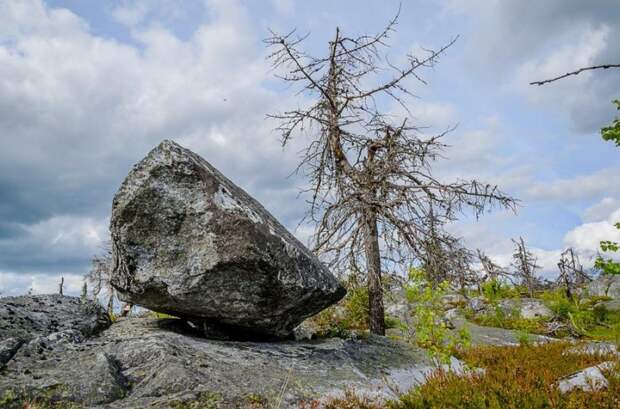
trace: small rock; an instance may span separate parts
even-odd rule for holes
[[[609,370],[616,364],[613,362],[609,361],[580,371],[559,380],[557,384],[558,389],[563,393],[569,392],[575,389],[579,389],[583,391],[589,392],[601,390],[608,387],[608,382],[602,371]]]
[[[24,341],[20,339],[16,338],[9,338],[0,341],[0,368],[5,364],[13,357]]]
[[[445,294],[440,300],[445,310],[464,306],[467,302],[467,300],[463,295],[459,294]]]
[[[473,311],[474,313],[478,313],[483,311],[487,308],[487,304],[485,299],[482,297],[476,297],[469,299],[467,303],[467,307]]]

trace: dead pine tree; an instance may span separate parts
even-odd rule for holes
[[[111,274],[111,264],[112,260],[110,244],[106,244],[102,255],[93,256],[91,263],[91,268],[86,275],[86,282],[90,283],[92,287],[92,294],[96,300],[103,290],[107,298],[106,308],[108,315],[112,315],[114,311],[114,306],[115,290],[111,284],[110,276]]]
[[[561,253],[560,260],[557,265],[560,273],[557,279],[556,284],[564,288],[567,298],[572,299],[575,290],[587,282],[591,281],[591,277],[584,271],[583,267],[579,261],[579,259],[572,248],[569,248]]]
[[[495,263],[482,250],[478,249],[476,251],[476,257],[480,265],[480,269],[481,273],[480,282],[482,283],[494,280],[499,280],[503,279],[513,284],[514,282],[512,275],[509,271]]]
[[[540,268],[536,263],[537,263],[536,257],[527,248],[523,238],[519,236],[519,240],[512,240],[516,247],[513,256],[513,261],[512,265],[515,271],[515,276],[519,280],[521,285],[527,288],[530,297],[533,298],[535,291],[539,288],[541,284],[539,279],[536,275],[536,270]]]
[[[432,205],[437,226],[454,219],[464,207],[471,207],[477,215],[495,204],[514,208],[514,200],[500,192],[497,187],[470,181],[443,182],[433,176],[430,165],[444,149],[440,135],[427,137],[406,117],[396,117],[385,114],[398,105],[406,109],[406,98],[412,94],[408,87],[408,79],[425,83],[418,71],[434,66],[440,56],[453,44],[455,39],[436,51],[428,51],[422,58],[407,54],[404,65],[396,66],[382,53],[397,23],[397,16],[377,35],[347,36],[337,27],[324,56],[312,56],[303,50],[304,37],[298,37],[294,31],[283,35],[275,33],[265,41],[272,51],[269,58],[280,79],[295,86],[304,99],[304,106],[269,116],[278,120],[283,145],[287,146],[293,138],[303,135],[308,137],[298,169],[309,178],[310,204],[307,219],[317,225],[313,239],[314,250],[335,269],[344,272],[360,273],[365,266],[369,298],[369,329],[374,334],[385,334],[383,295],[381,276],[386,264],[407,268],[419,253],[421,240],[427,235],[428,227],[426,223]]]

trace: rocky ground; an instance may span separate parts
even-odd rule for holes
[[[176,403],[199,400],[216,402],[223,407],[241,406],[253,401],[283,402],[284,407],[310,398],[338,395],[348,388],[391,397],[396,389],[405,391],[432,369],[431,363],[424,351],[383,337],[373,337],[358,340],[328,339],[316,341],[246,342],[209,340],[202,337],[178,319],[158,319],[150,317],[133,317],[122,319],[111,325],[105,321],[103,311],[91,303],[83,304],[76,298],[55,296],[0,298],[0,309],[13,311],[13,316],[24,317],[18,320],[2,318],[0,325],[1,353],[6,356],[0,379],[0,405],[4,408],[22,408],[24,401],[73,402],[79,407],[116,408],[167,408]],[[30,333],[17,331],[23,321],[30,328],[40,328],[30,321],[52,322],[58,311],[72,311],[71,322],[46,326]],[[9,346],[7,340],[18,340]]]

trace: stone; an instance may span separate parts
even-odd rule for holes
[[[603,371],[611,370],[615,364],[613,361],[608,361],[595,366],[592,366],[561,379],[557,382],[557,386],[561,393],[566,393],[578,389],[587,392],[599,391],[608,387],[608,381],[604,376]]]
[[[176,316],[198,324],[209,332],[245,337],[288,337],[299,323],[342,298],[347,291],[321,262],[260,204],[201,157],[171,141],[165,140],[131,170],[114,197],[110,229],[112,238],[113,264],[112,284],[118,291],[122,300],[145,307],[151,310]]]
[[[454,293],[452,294],[447,294],[441,297],[440,301],[445,310],[448,310],[454,308],[461,307],[467,304],[467,299],[463,295]]]
[[[594,305],[594,308],[603,308],[609,311],[620,311],[620,298],[617,298],[606,301],[600,301]]]
[[[540,300],[532,298],[523,298],[521,299],[508,299],[502,300],[499,304],[499,306],[506,315],[509,315],[516,312],[524,319],[530,319],[549,318],[553,316],[553,312]]]
[[[27,341],[40,336],[45,336],[65,330],[76,330],[84,336],[90,336],[109,326],[111,322],[109,317],[105,310],[97,303],[90,301],[85,302],[76,297],[70,297],[53,294],[54,295],[37,295],[0,298],[0,342],[12,338],[18,340]]]
[[[66,338],[66,342],[51,345],[45,349],[45,360],[35,350],[23,351],[11,360],[0,377],[0,397],[13,397],[3,402],[5,409],[21,409],[28,398],[53,407],[95,407],[101,409],[128,409],[184,407],[219,407],[224,408],[249,407],[252,400],[260,399],[266,402],[265,407],[295,407],[302,401],[337,395],[350,389],[394,399],[393,384],[404,390],[425,381],[425,376],[436,367],[425,350],[385,337],[371,336],[365,339],[322,339],[305,342],[288,340],[273,342],[206,340],[181,319],[158,319],[151,317],[130,317],[120,319],[97,336],[81,339]],[[195,401],[216,401],[218,406],[196,405]],[[454,359],[451,363],[456,370],[463,365]]]
[[[23,340],[16,338],[8,338],[0,341],[0,368],[5,364],[11,359],[12,359],[15,354],[24,342]]]
[[[478,313],[483,311],[487,308],[487,304],[484,298],[482,297],[474,297],[470,299],[469,299],[467,303],[467,308],[470,308],[474,313]]]
[[[602,274],[586,286],[586,291],[589,296],[600,297],[609,297],[613,299],[620,299],[620,275]]]

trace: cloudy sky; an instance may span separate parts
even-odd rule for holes
[[[298,103],[296,95],[273,78],[262,42],[269,30],[310,32],[306,48],[321,53],[337,25],[350,34],[376,33],[396,13],[398,1],[207,0],[203,1],[155,0],[150,1],[0,0],[0,292],[7,294],[54,291],[62,273],[72,293],[79,291],[82,275],[106,238],[112,197],[129,169],[165,137],[196,151],[257,198],[292,230],[303,216],[304,201],[296,196],[305,183],[300,178],[288,177],[298,160],[295,147],[283,151],[266,115]],[[398,32],[393,35],[389,52],[394,60],[421,47],[437,48],[459,35],[459,39],[433,70],[422,73],[429,85],[411,84],[419,98],[408,102],[416,122],[438,132],[458,123],[457,130],[448,137],[451,148],[435,171],[443,178],[474,177],[497,184],[522,201],[518,213],[493,212],[476,221],[467,216],[450,228],[473,248],[480,247],[504,264],[509,261],[512,237],[523,236],[536,252],[547,274],[553,274],[559,251],[568,246],[576,247],[586,265],[601,239],[620,239],[611,222],[620,220],[620,150],[600,139],[599,128],[611,122],[615,114],[611,100],[620,97],[620,70],[594,71],[541,87],[529,86],[530,81],[546,78],[586,65],[620,61],[620,9],[616,0],[544,0],[404,0]],[[295,231],[303,239],[308,229]]]

